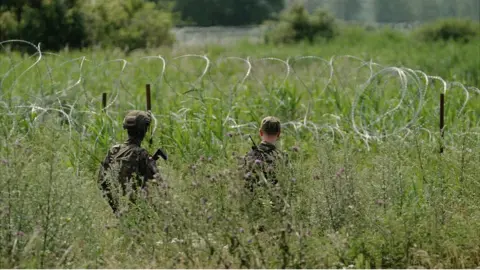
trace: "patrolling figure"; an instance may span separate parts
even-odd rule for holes
[[[116,145],[110,148],[100,168],[98,182],[108,200],[109,204],[116,215],[120,213],[119,204],[120,193],[124,196],[128,195],[131,202],[134,204],[140,190],[145,190],[147,181],[154,179],[160,181],[161,177],[156,165],[156,160],[159,157],[151,157],[145,149],[140,146],[148,130],[151,120],[149,113],[137,110],[133,110],[128,113],[124,119],[123,124],[123,128],[127,130],[128,138],[123,144]]]
[[[266,182],[270,182],[271,184],[276,185],[278,181],[276,175],[276,170],[278,169],[278,165],[287,165],[287,156],[278,150],[275,144],[280,136],[281,130],[281,125],[280,120],[275,117],[269,116],[262,120],[259,134],[262,140],[258,146],[252,141],[254,144],[251,151],[248,152],[244,158],[243,170],[247,188],[253,192],[255,186]]]

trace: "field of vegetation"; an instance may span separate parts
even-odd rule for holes
[[[474,268],[480,266],[480,169],[480,65],[479,42],[422,42],[391,30],[368,32],[352,29],[332,41],[292,45],[248,45],[181,47],[133,51],[127,55],[118,50],[94,50],[48,52],[25,42],[3,42],[0,56],[0,268],[139,268],[255,268],[402,268],[411,267]],[[133,207],[119,219],[115,218],[96,184],[99,165],[109,147],[127,137],[121,126],[122,118],[129,109],[145,109],[145,84],[152,87],[152,112],[155,117],[151,144],[143,144],[152,153],[160,146],[169,154],[169,160],[157,162],[166,182],[151,186],[150,198]],[[257,136],[259,121],[269,114],[282,119],[284,129],[278,146],[289,154],[294,169],[281,172],[280,187],[265,190],[253,196],[244,192],[242,176],[237,173],[238,159],[252,147],[247,135]],[[439,101],[441,92],[445,94],[445,125],[443,138],[439,128]],[[29,51],[23,54],[7,48],[14,44]],[[102,93],[107,93],[107,106],[102,112]]]

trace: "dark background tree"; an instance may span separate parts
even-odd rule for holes
[[[41,49],[57,51],[65,47],[76,48],[99,44],[107,46],[115,46],[130,50],[152,46],[168,45],[173,43],[173,38],[170,32],[172,25],[171,13],[163,10],[161,6],[141,0],[108,0],[96,1],[74,0],[0,0],[0,40],[15,39],[27,40],[36,44],[41,43]]]
[[[31,7],[28,6],[23,8],[23,13],[20,25],[20,32],[23,37],[27,37],[31,40],[37,41],[42,43],[44,47],[53,50],[58,50],[67,45],[76,48],[89,44],[83,44],[86,40],[86,36],[84,15],[77,7],[76,1],[71,1],[53,0],[48,3],[44,0],[39,8]]]
[[[215,25],[230,26],[237,26],[258,24],[267,19],[269,19],[284,8],[284,0],[176,0],[175,2],[174,11],[178,11],[181,15],[181,19],[186,22],[199,26],[211,26]]]

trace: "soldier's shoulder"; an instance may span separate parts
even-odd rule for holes
[[[256,148],[252,148],[248,153],[247,151],[246,157],[250,159],[257,159],[261,157],[262,153],[260,149]]]
[[[147,159],[149,156],[149,154],[147,150],[146,149],[139,146],[136,149],[136,153],[140,158]]]
[[[270,149],[272,150],[267,153],[266,154],[266,158],[269,162],[273,162],[279,160],[286,159],[287,157],[285,154],[285,152],[280,150],[281,149],[276,148],[274,149]]]
[[[145,148],[138,146],[137,151],[140,153],[144,154],[148,154],[148,152]]]
[[[243,165],[247,165],[249,167],[253,164],[254,164],[257,159],[261,159],[261,155],[258,152],[258,150],[252,148],[251,150],[250,150],[244,155],[243,160]]]
[[[124,146],[121,144],[115,144],[117,145],[112,145],[114,146],[110,147],[109,152],[111,154],[115,154],[119,152],[121,148],[122,149]]]
[[[253,147],[252,146],[252,150],[251,148],[247,153],[246,156],[251,156],[256,154],[257,151],[258,153],[258,149]]]
[[[126,143],[122,144],[119,144],[120,148],[129,148],[129,149],[132,153],[139,154],[148,153],[147,150],[140,146],[136,144],[130,143]]]

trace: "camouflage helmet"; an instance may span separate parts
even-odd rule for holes
[[[128,112],[124,119],[123,124],[123,128],[129,130],[136,130],[143,131],[147,129],[151,121],[151,118],[148,112],[137,110],[133,110]]]

